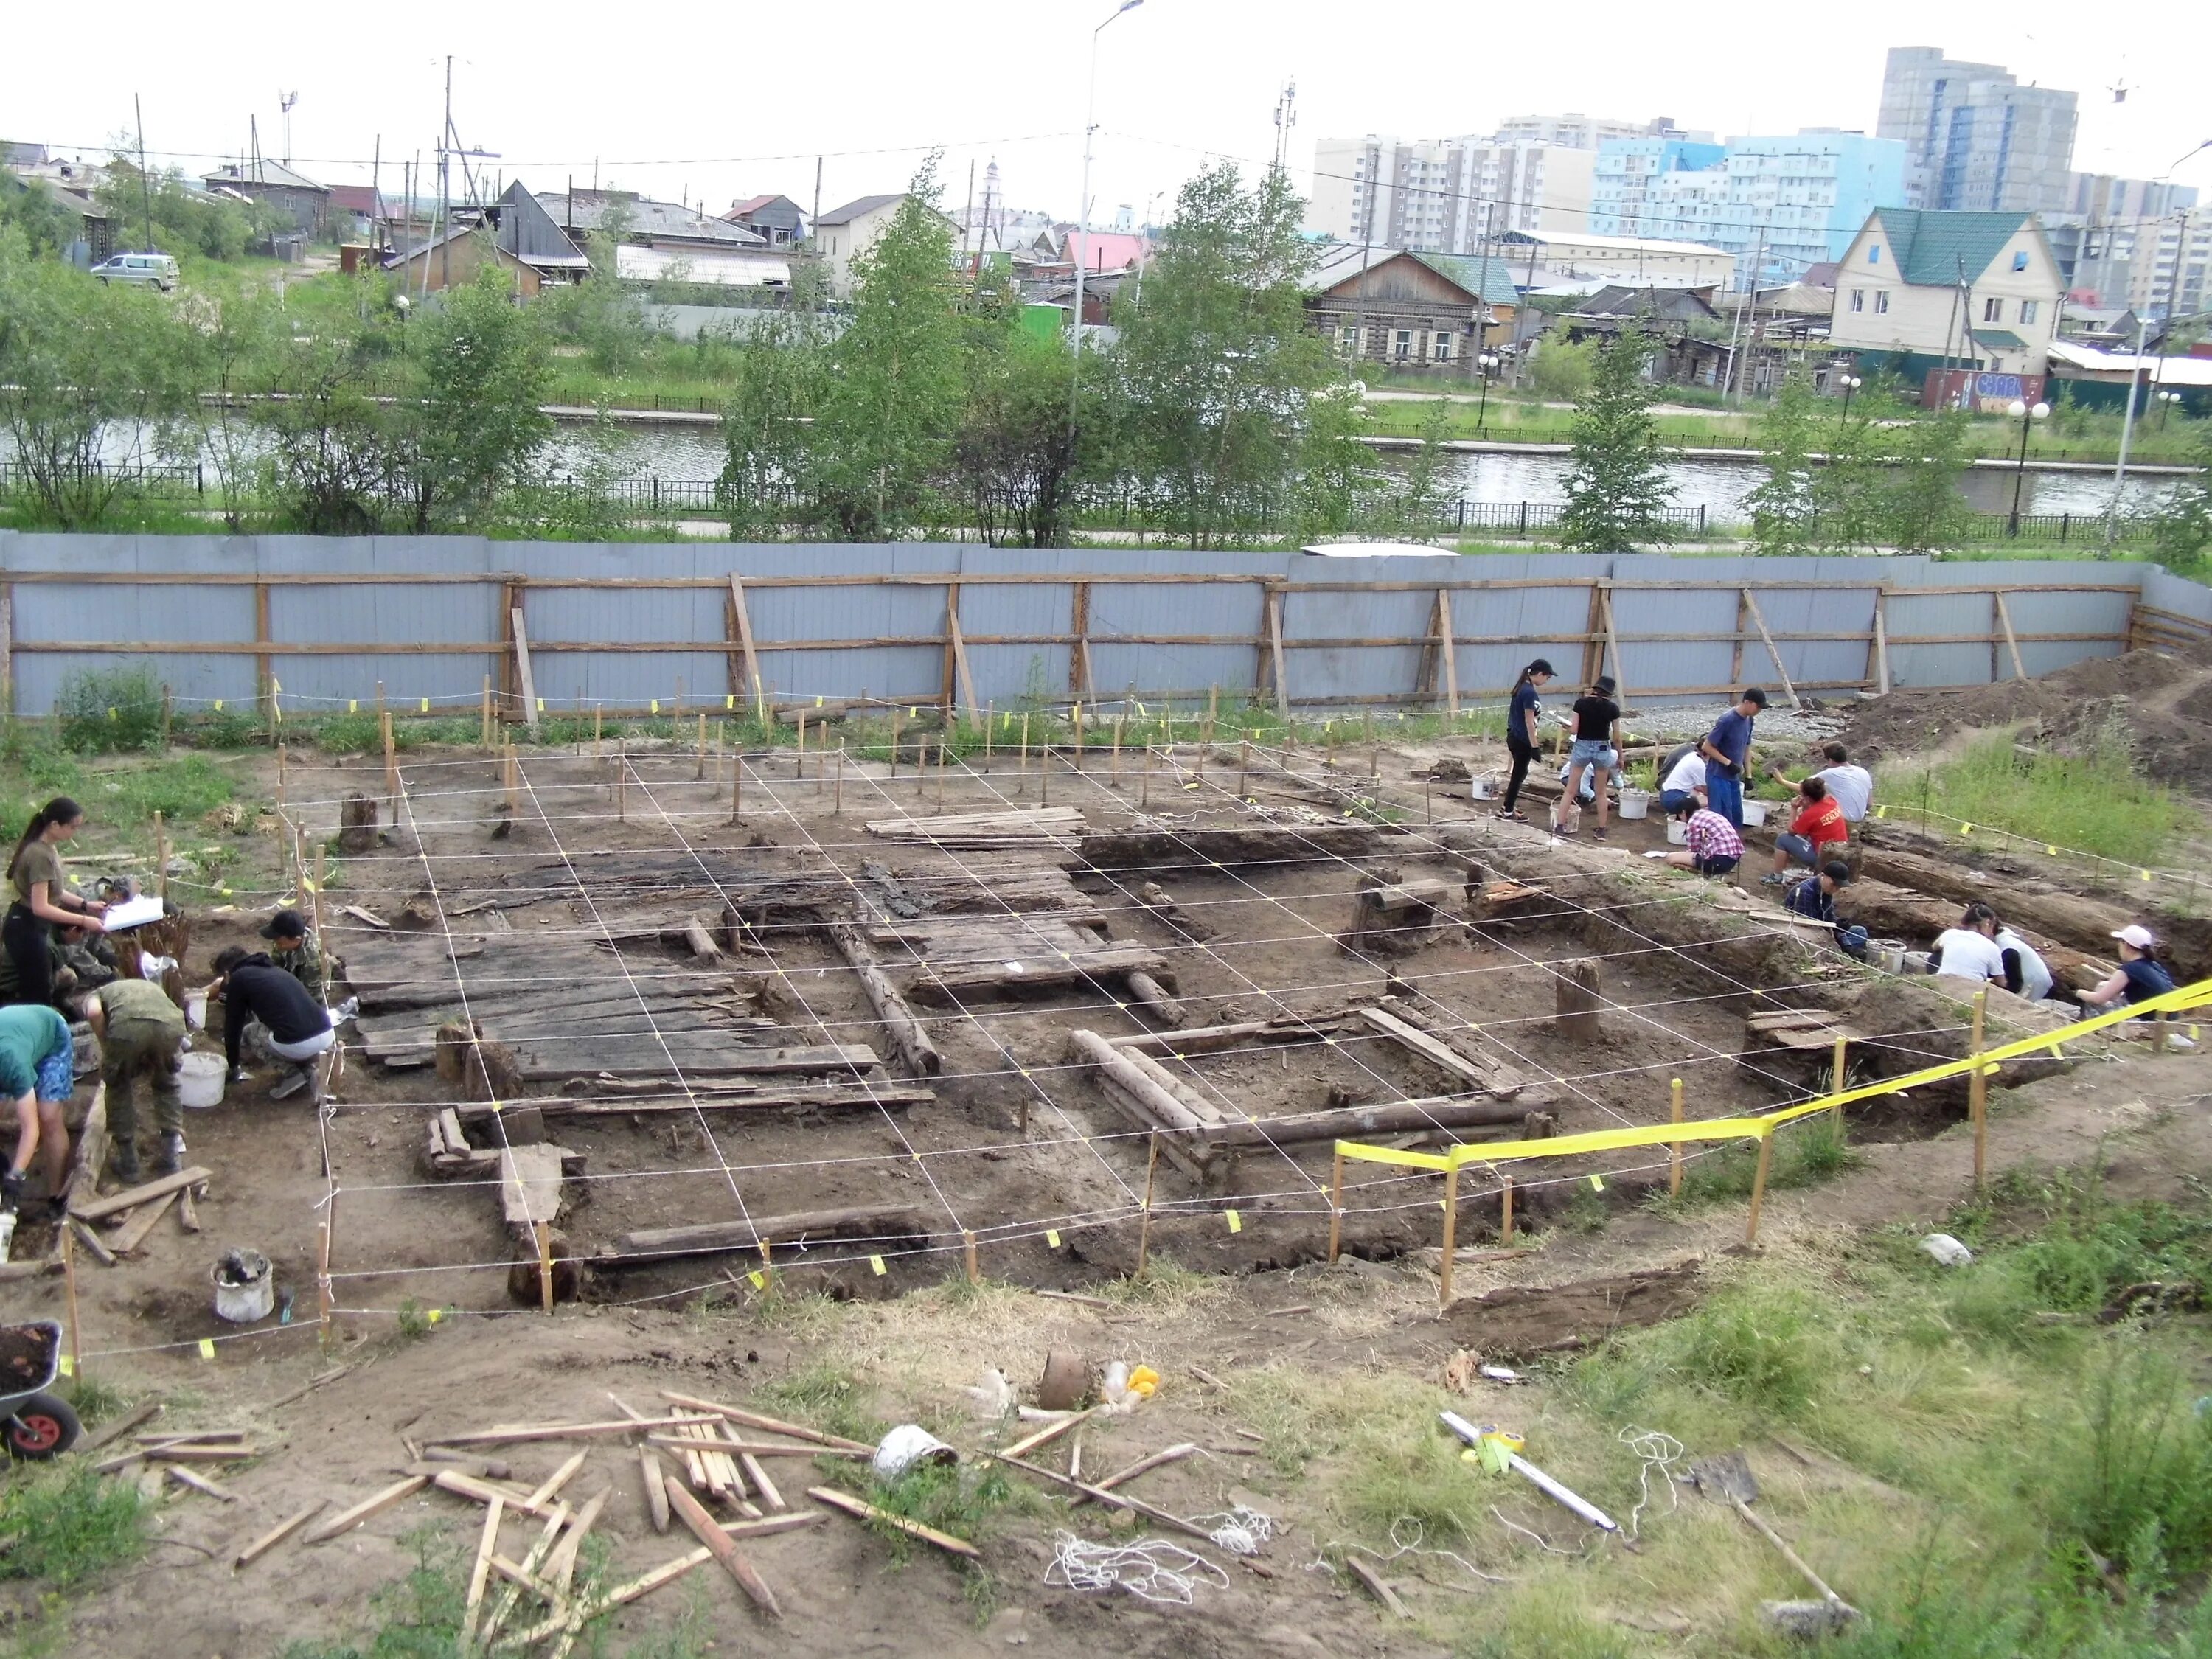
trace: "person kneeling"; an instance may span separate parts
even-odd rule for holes
[[[319,1102],[316,1079],[317,1062],[336,1041],[331,1015],[293,975],[274,963],[267,954],[230,945],[217,955],[214,964],[218,978],[207,988],[210,997],[221,996],[225,1003],[225,1050],[231,1083],[246,1080],[240,1050],[248,1036],[249,1021],[262,1027],[256,1046],[293,1071],[269,1091],[270,1099],[284,1099],[307,1089],[312,1102]]]
[[[1742,855],[1742,842],[1735,827],[1724,816],[1709,807],[1692,804],[1683,808],[1678,815],[1686,820],[1686,851],[1669,854],[1666,862],[1675,867],[1691,870],[1702,876],[1714,878],[1728,876],[1736,871]]]
[[[1832,860],[1822,865],[1817,872],[1792,886],[1784,901],[1784,908],[1793,914],[1832,927],[1838,948],[1856,959],[1865,958],[1869,935],[1863,926],[1839,922],[1835,902],[1837,894],[1851,878],[1849,866],[1839,860]]]
[[[1789,831],[1778,836],[1772,872],[1762,878],[1765,885],[1783,885],[1790,879],[1787,872],[1791,863],[1819,870],[1831,855],[1843,853],[1849,836],[1840,804],[1829,796],[1822,778],[1808,777],[1798,786],[1800,805]]]
[[[63,1112],[74,1091],[74,1044],[69,1024],[57,1010],[43,1004],[18,1004],[0,1010],[0,1091],[13,1103],[18,1133],[14,1157],[0,1177],[0,1210],[21,1211],[30,1164],[42,1153],[50,1208],[59,1202],[67,1177],[70,1143]]]
[[[2123,1005],[2140,1004],[2177,988],[2170,973],[2154,958],[2157,942],[2148,928],[2133,923],[2112,935],[2119,945],[2120,967],[2098,986],[2081,994],[2081,1005],[2088,1014],[2110,1012]],[[2168,1031],[2166,1041],[2170,1047],[2192,1048],[2195,1043],[2186,1035]],[[2138,1018],[2144,1021],[2156,1021],[2169,1016],[2148,1012]]]

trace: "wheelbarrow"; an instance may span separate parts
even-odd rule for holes
[[[0,1327],[0,1427],[9,1456],[20,1460],[43,1461],[68,1450],[82,1433],[80,1420],[68,1402],[47,1391],[58,1376],[64,1328],[55,1322],[31,1322]]]

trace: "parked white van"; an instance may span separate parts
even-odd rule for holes
[[[104,284],[114,281],[152,285],[165,293],[175,290],[180,274],[177,262],[172,256],[158,253],[124,253],[115,255],[92,269],[92,274]]]

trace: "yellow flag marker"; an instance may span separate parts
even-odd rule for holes
[[[60,1374],[65,1376],[73,1376],[76,1373],[76,1365],[74,1358],[66,1353],[59,1357],[59,1367]]]
[[[1592,1191],[1602,1193],[1605,1189],[1605,1184],[1600,1175],[1593,1172],[1588,1177]]]
[[[659,708],[658,699],[650,700],[649,711],[653,715],[659,715]]]
[[[358,712],[358,699],[349,699],[348,714],[355,714]]]
[[[749,1279],[757,1290],[763,1289],[765,1285],[765,1280],[763,1274],[757,1270],[754,1270],[748,1274]]]
[[[1241,1232],[1242,1227],[1240,1212],[1233,1208],[1225,1212],[1229,1232],[1234,1234]]]
[[[428,1324],[434,1325],[440,1322],[443,1316],[443,1310],[434,1308],[428,1310],[426,1316]]]
[[[419,700],[419,712],[426,714],[430,712],[430,705],[428,698],[425,696]]]
[[[219,712],[223,709],[224,704],[222,698],[214,699],[213,705],[214,709]]]
[[[1048,1229],[1045,1234],[1048,1247],[1054,1249],[1060,1249],[1061,1242],[1058,1231]]]
[[[203,1359],[212,1360],[216,1358],[216,1346],[212,1339],[204,1338],[199,1340],[198,1346],[200,1356]]]
[[[878,1276],[884,1276],[888,1271],[882,1255],[871,1255],[868,1259],[873,1273]]]

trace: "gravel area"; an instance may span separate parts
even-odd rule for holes
[[[1838,735],[1849,723],[1852,714],[1848,707],[1801,713],[1771,706],[1756,719],[1755,740],[1761,744],[1813,744]],[[1678,742],[1705,735],[1730,704],[1717,702],[1711,704],[1672,704],[1631,714],[1623,722],[1633,736],[1666,742]]]

